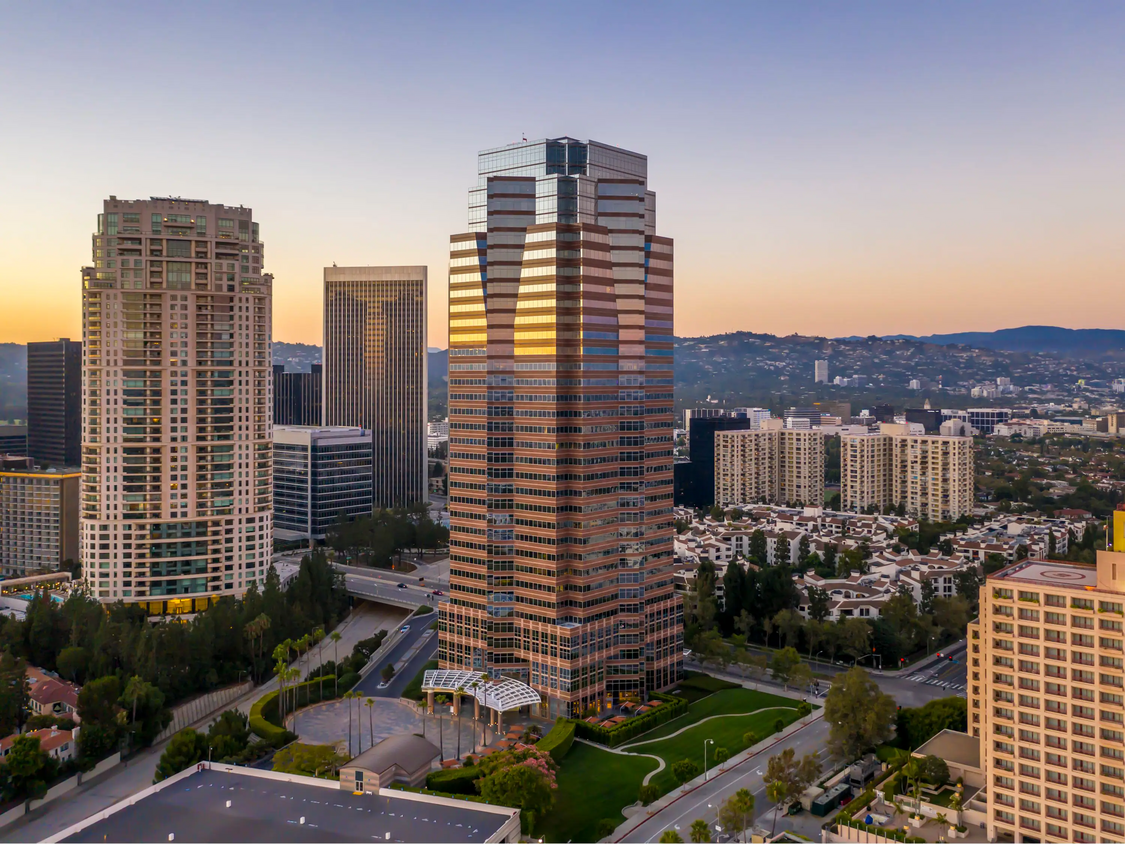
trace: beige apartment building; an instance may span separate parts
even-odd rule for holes
[[[821,505],[824,499],[824,434],[818,429],[786,429],[781,419],[762,420],[761,429],[721,431],[715,432],[715,503],[721,507],[753,503],[802,504]]]
[[[98,600],[142,603],[151,614],[194,612],[223,595],[240,596],[249,585],[265,578],[272,542],[272,455],[271,276],[263,271],[263,246],[250,209],[175,198],[123,201],[111,196],[103,205],[92,240],[94,266],[83,269],[83,350],[81,540],[80,554],[86,586]]]
[[[871,507],[881,510],[902,505],[907,515],[933,521],[954,520],[972,510],[974,498],[974,458],[972,437],[910,434],[907,425],[882,423],[878,432],[841,435],[841,505],[844,510],[861,512]]]
[[[1024,561],[989,576],[981,593],[980,617],[969,625],[969,732],[980,739],[981,764],[985,777],[989,841],[1125,842],[1125,533],[1125,510],[1113,513],[1107,536],[1108,550],[1098,552],[1096,566],[1050,561]]]
[[[21,468],[0,470],[0,574],[6,577],[16,577],[42,572],[57,571],[65,561],[77,562],[79,558],[78,517],[80,472],[76,469],[46,469]]]

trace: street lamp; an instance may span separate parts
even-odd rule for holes
[[[705,783],[709,778],[706,756],[707,758],[707,744],[714,744],[713,739],[709,738],[704,741],[703,748],[704,769]]]

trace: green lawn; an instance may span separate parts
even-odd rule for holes
[[[691,705],[688,713],[638,738],[636,742],[621,748],[626,751],[654,754],[664,759],[667,767],[651,780],[665,792],[677,786],[670,769],[673,763],[685,758],[693,760],[703,770],[703,742],[710,738],[715,742],[707,748],[708,768],[716,767],[713,754],[718,747],[725,747],[732,757],[748,747],[743,738],[748,731],[755,731],[760,741],[773,734],[773,725],[780,718],[787,725],[797,720],[796,701],[759,691],[738,688],[721,690]],[[720,718],[700,724],[701,719],[720,714],[735,714],[735,717]],[[649,741],[664,738],[691,724],[695,724],[678,736],[659,741]],[[766,712],[749,714],[768,707]]]
[[[721,690],[691,704],[687,712],[653,730],[639,736],[633,741],[643,741],[667,736],[688,725],[714,715],[736,713],[749,713],[765,707],[796,707],[798,701],[764,692],[736,687]],[[743,719],[734,718],[725,720],[739,722]]]
[[[631,758],[575,742],[559,767],[555,806],[535,831],[536,836],[543,836],[548,842],[597,841],[596,828],[599,820],[610,817],[618,823],[625,821],[620,809],[636,801],[643,777],[656,767],[656,761],[643,757]]]
[[[700,672],[685,671],[683,680],[677,685],[674,693],[676,697],[681,697],[693,703],[719,690],[739,687],[738,685]]]

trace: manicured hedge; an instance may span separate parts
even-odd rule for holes
[[[283,741],[291,734],[280,723],[278,692],[274,691],[265,695],[251,706],[249,724],[250,730],[264,740],[275,744]],[[335,699],[334,688],[334,677],[329,675],[315,680],[300,684],[297,688],[298,699],[303,701],[302,706],[314,704],[322,701]],[[290,686],[286,690],[287,699],[291,705],[292,698]],[[320,691],[323,687],[323,697]]]
[[[451,769],[434,771],[428,774],[426,780],[426,787],[431,790],[445,793],[475,795],[477,791],[474,782],[482,776],[482,770],[478,765]]]
[[[576,730],[576,722],[560,717],[550,731],[536,743],[537,750],[548,752],[556,763],[561,762],[573,744]]]
[[[690,703],[686,700],[676,696],[653,693],[651,697],[663,702],[661,706],[640,716],[628,719],[614,727],[610,728],[580,720],[574,721],[577,736],[610,747],[616,747],[675,718],[687,711]]]

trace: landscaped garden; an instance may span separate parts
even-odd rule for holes
[[[739,688],[721,690],[692,704],[687,714],[664,725],[621,748],[627,752],[657,755],[665,761],[665,768],[650,781],[665,793],[678,784],[672,771],[673,763],[683,759],[692,760],[701,773],[704,768],[703,750],[705,741],[711,739],[714,743],[707,746],[707,768],[717,768],[716,751],[723,747],[731,757],[749,747],[748,737],[761,741],[776,732],[777,723],[787,726],[798,718],[797,702],[770,694]]]
[[[597,824],[604,819],[611,819],[618,824],[625,820],[620,809],[635,802],[644,776],[656,768],[657,762],[646,757],[631,757],[612,753],[587,744],[575,743],[559,766],[554,807],[546,816],[536,833],[553,842],[598,841]]]

